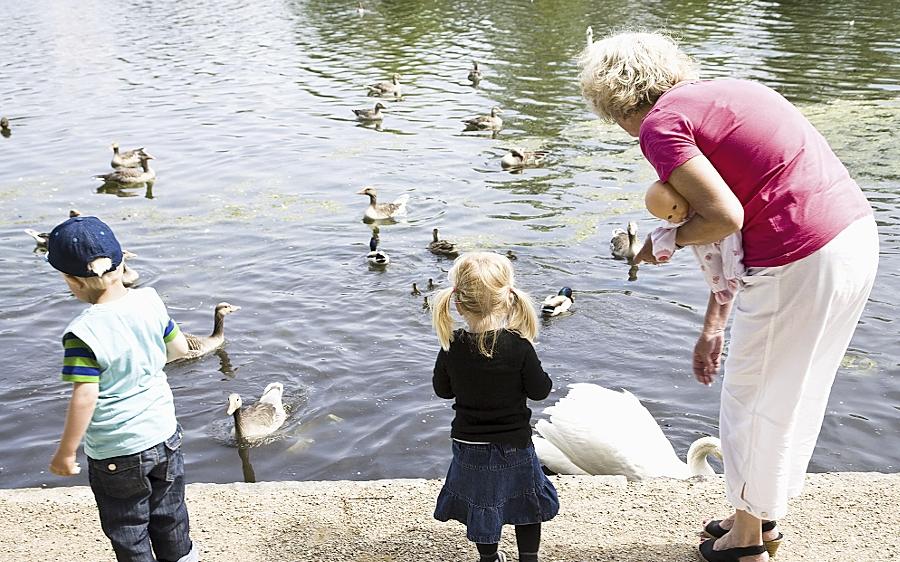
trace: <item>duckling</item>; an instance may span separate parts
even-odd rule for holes
[[[47,249],[48,245],[49,237],[49,233],[43,232],[39,232],[33,229],[24,229],[24,232],[30,236],[34,239],[36,245],[36,249]]]
[[[473,68],[469,71],[468,75],[468,79],[470,82],[477,83],[482,79],[482,74],[479,69],[477,61],[473,60]]]
[[[11,131],[8,118],[5,116],[0,117],[0,129],[4,134],[4,136],[8,136]]]
[[[225,414],[233,416],[235,425],[232,434],[240,438],[248,440],[255,440],[269,435],[282,426],[286,419],[286,413],[282,402],[283,384],[278,382],[268,384],[258,402],[243,409],[240,394],[235,393],[229,394],[229,405]]]
[[[224,341],[224,316],[241,309],[241,307],[225,302],[221,302],[216,305],[214,315],[214,327],[210,336],[196,336],[188,333],[184,333],[188,343],[189,351],[187,355],[181,358],[185,360],[198,358],[217,349],[223,345]]]
[[[431,305],[428,299],[427,295],[424,296],[424,297],[422,306],[423,310],[427,310],[431,308]]]
[[[572,293],[572,289],[568,287],[563,287],[557,294],[546,297],[542,304],[541,311],[544,316],[556,316],[568,310],[572,306],[574,299]]]
[[[625,259],[631,261],[640,249],[640,245],[637,239],[637,225],[635,221],[630,221],[627,226],[627,232],[617,228],[613,232],[613,236],[610,242],[610,250],[614,258],[621,259]]]
[[[370,240],[369,246],[370,250],[366,257],[369,264],[375,266],[385,266],[390,263],[390,259],[387,254],[377,249],[379,238],[373,236]]]
[[[591,26],[588,26],[586,30],[586,37],[587,47],[590,48],[593,44],[593,30]]]
[[[433,254],[456,258],[458,255],[458,251],[456,248],[455,244],[446,240],[440,240],[438,236],[438,228],[433,228],[433,240],[429,243],[428,248]]]
[[[368,85],[367,87],[369,91],[367,95],[374,96],[382,96],[388,94],[392,94],[395,96],[400,96],[401,94],[400,74],[394,73],[390,82],[381,82]]]
[[[548,154],[548,151],[527,151],[516,148],[510,148],[508,152],[501,159],[501,165],[502,169],[521,168],[541,165]]]
[[[428,280],[427,288],[429,291],[433,291],[436,289],[436,285],[431,277]]]
[[[490,115],[481,115],[461,121],[465,124],[465,131],[482,130],[499,130],[502,128],[503,122],[499,115],[502,114],[502,110],[498,107],[492,107]]]
[[[412,288],[411,295],[414,296],[421,296],[421,292],[418,288],[416,283],[414,281],[412,284]]]
[[[119,147],[118,143],[114,142],[111,145],[113,152],[111,163],[112,168],[116,169],[121,168],[136,168],[141,166],[141,157],[147,154],[142,147],[120,153]]]
[[[353,112],[359,121],[368,122],[379,122],[383,121],[383,115],[382,111],[387,108],[381,102],[375,103],[374,109],[352,109]]]
[[[156,173],[149,165],[149,160],[155,158],[144,152],[140,157],[141,168],[118,168],[111,173],[96,175],[95,178],[102,179],[107,183],[124,184],[140,184],[152,182],[156,179]]]
[[[393,203],[377,203],[377,191],[372,187],[366,187],[356,193],[369,196],[370,202],[364,213],[364,219],[370,221],[385,220],[405,215],[407,211],[406,206],[409,198],[409,194],[403,194],[396,199]]]
[[[511,261],[515,261],[519,258],[518,257],[512,250],[507,250],[506,254],[504,255]]]

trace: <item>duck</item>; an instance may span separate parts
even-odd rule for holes
[[[482,115],[463,120],[462,121],[465,126],[465,131],[482,130],[499,130],[502,128],[503,122],[499,115],[503,113],[500,108],[495,106],[491,110],[490,115]]]
[[[516,148],[510,148],[508,152],[501,159],[501,167],[504,169],[529,167],[540,165],[545,159],[549,152],[540,150],[536,151],[527,151]]]
[[[455,244],[446,240],[439,240],[439,232],[437,228],[433,228],[433,240],[429,243],[428,248],[433,254],[455,258],[459,253]]]
[[[430,303],[427,295],[425,295],[423,299],[422,309],[424,310],[428,310],[432,307]]]
[[[550,418],[538,420],[535,429],[538,435],[533,438],[538,457],[548,469],[561,474],[575,466],[580,474],[603,475],[623,475],[629,480],[640,480],[658,477],[685,479],[695,476],[716,474],[707,460],[710,455],[722,459],[720,439],[713,437],[702,437],[693,442],[687,454],[687,462],[681,461],[651,414],[634,395],[625,390],[619,392],[591,383],[570,384],[568,394],[544,411]],[[561,459],[566,459],[569,463],[556,463]]]
[[[413,296],[420,296],[422,295],[421,291],[417,288],[417,283],[413,282],[412,285],[412,290],[410,294]]]
[[[257,440],[271,434],[282,426],[286,419],[286,413],[282,402],[283,390],[283,383],[275,382],[267,385],[259,400],[253,404],[244,408],[240,395],[232,392],[228,397],[229,403],[226,414],[234,417],[235,427],[232,432],[239,440]]]
[[[123,257],[122,264],[123,262],[122,282],[125,287],[131,287],[135,285],[140,278],[140,274],[133,268],[127,264],[126,260],[136,258],[137,255],[127,250],[123,249]]]
[[[115,142],[110,145],[113,151],[113,156],[111,162],[111,167],[115,169],[122,168],[134,168],[141,167],[141,157],[147,154],[142,147],[120,153],[119,144]]]
[[[572,289],[568,287],[562,287],[557,294],[546,297],[542,304],[541,311],[544,316],[556,316],[570,309],[574,301]]]
[[[141,184],[155,181],[156,177],[156,173],[149,165],[149,160],[154,159],[151,155],[144,153],[140,156],[140,168],[118,168],[112,172],[105,174],[96,175],[95,178],[102,179],[107,183],[124,184]]]
[[[382,111],[387,108],[381,102],[375,104],[374,109],[353,109],[352,111],[356,116],[357,120],[365,122],[379,122],[383,121],[383,115]]]
[[[397,73],[393,73],[390,82],[381,82],[368,85],[367,87],[369,91],[367,95],[374,96],[382,96],[388,94],[392,94],[395,96],[400,96],[401,92],[401,85],[400,83],[401,75]]]
[[[587,47],[590,48],[593,44],[593,30],[591,26],[588,26],[586,30],[586,39]]]
[[[390,259],[387,254],[377,249],[379,238],[374,236],[370,240],[369,246],[370,250],[366,257],[367,260],[370,265],[379,266],[384,266],[390,264]]]
[[[208,336],[198,336],[187,333],[183,333],[187,340],[189,352],[179,360],[187,360],[199,358],[217,349],[223,345],[224,341],[224,317],[233,312],[240,310],[240,306],[233,305],[227,302],[221,302],[216,305],[214,312],[214,325],[212,333]]]
[[[436,285],[433,280],[433,278],[429,278],[428,281],[427,285],[427,289],[430,291],[434,291],[436,289]]]
[[[511,261],[515,261],[519,258],[518,257],[513,251],[514,250],[507,250],[505,257],[506,257]]]
[[[631,261],[640,250],[640,245],[637,236],[637,223],[631,220],[627,225],[627,230],[615,229],[610,244],[610,250],[613,257],[619,259],[625,259]]]
[[[479,82],[482,78],[482,74],[478,66],[478,61],[472,60],[473,68],[469,70],[468,77],[468,81],[475,83]]]
[[[9,119],[5,116],[1,117],[0,118],[0,131],[1,131],[6,134],[10,133],[11,131],[9,124]]]
[[[377,203],[377,191],[371,186],[363,188],[357,194],[368,195],[370,202],[364,213],[364,219],[371,221],[385,220],[406,215],[407,210],[406,205],[409,198],[409,194],[402,194],[393,203]]]
[[[362,1],[359,1],[356,10],[358,15],[361,16],[365,15],[366,11]]]
[[[47,250],[49,238],[49,233],[45,232],[39,232],[33,229],[24,229],[24,232],[33,238],[36,244],[36,249],[40,249]],[[80,211],[74,209],[70,209],[68,217],[70,218],[76,217],[81,215]]]

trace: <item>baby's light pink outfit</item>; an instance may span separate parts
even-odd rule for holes
[[[731,301],[742,286],[742,277],[747,273],[743,263],[743,251],[741,234],[739,230],[716,243],[691,246],[707,282],[719,304],[725,304]],[[654,257],[661,262],[669,261],[675,250],[676,229],[684,223],[670,224],[656,228],[651,234]]]

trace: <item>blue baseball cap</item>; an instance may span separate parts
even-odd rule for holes
[[[111,228],[98,218],[91,216],[78,216],[69,219],[55,227],[50,233],[48,243],[48,261],[57,270],[76,277],[94,277],[95,273],[87,269],[90,263],[99,258],[109,258],[113,263],[109,271],[116,269],[122,261],[123,257],[122,249]]]

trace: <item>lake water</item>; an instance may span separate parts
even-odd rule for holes
[[[11,117],[12,135],[0,141],[0,344],[7,367],[0,379],[0,487],[86,485],[87,474],[64,480],[46,472],[62,427],[71,385],[59,382],[61,329],[82,307],[21,230],[50,230],[72,207],[107,220],[135,258],[142,286],[155,286],[185,332],[210,331],[214,304],[224,300],[244,307],[227,319],[224,351],[167,370],[186,437],[187,480],[228,483],[244,479],[239,452],[228,443],[227,395],[236,391],[251,403],[269,382],[283,381],[291,413],[277,440],[248,452],[258,480],[364,479],[443,476],[449,459],[450,402],[434,398],[429,380],[437,348],[421,298],[410,296],[410,284],[433,278],[445,287],[448,263],[425,250],[433,226],[466,249],[514,250],[519,284],[539,299],[568,284],[577,294],[573,314],[543,323],[538,352],[556,387],[549,401],[534,404],[535,419],[575,381],[629,389],[647,405],[681,455],[700,434],[717,434],[718,385],[707,389],[692,381],[689,357],[705,304],[706,288],[689,254],[664,267],[642,267],[632,282],[626,265],[608,257],[610,232],[634,219],[645,234],[654,224],[642,207],[642,189],[655,178],[633,139],[592,117],[579,97],[574,60],[590,24],[598,37],[619,26],[668,27],[701,63],[705,77],[734,76],[761,80],[800,106],[831,143],[873,203],[881,232],[881,265],[876,287],[836,382],[811,471],[898,471],[900,457],[900,352],[897,315],[900,298],[900,43],[900,13],[892,0],[825,2],[655,2],[519,0],[370,1],[361,17],[352,2],[301,1],[88,2],[1,3],[0,113]],[[152,152],[159,179],[152,188],[100,192],[92,175],[108,171],[111,141]],[[374,185],[385,201],[409,193],[409,216],[381,230],[382,247],[394,260],[386,270],[369,269],[364,258],[371,230],[361,219],[367,200],[356,191]],[[381,130],[356,124],[350,109],[373,106],[364,86],[395,73],[403,75],[404,99],[390,102]],[[500,171],[499,158],[510,145],[551,151],[546,167],[515,174]],[[497,137],[463,132],[459,119],[486,112],[496,104],[504,109],[505,128]],[[485,78],[476,89],[465,80],[472,58],[480,61]]]

